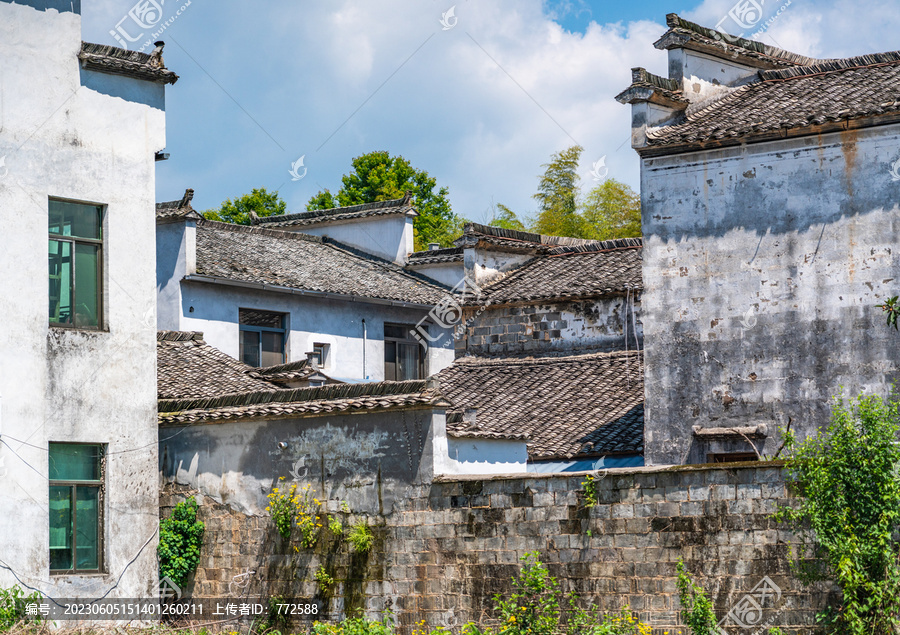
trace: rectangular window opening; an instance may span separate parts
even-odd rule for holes
[[[425,356],[419,342],[413,338],[412,332],[416,327],[411,325],[384,324],[384,341],[385,381],[402,381],[420,379],[425,378]]]
[[[48,255],[49,277],[49,323],[54,326],[88,329],[100,329],[102,324],[102,218],[103,210],[101,206],[49,199],[49,242]]]
[[[239,330],[240,336],[239,345],[241,361],[250,366],[257,367],[265,367],[279,365],[285,363],[286,321],[286,314],[253,309],[239,309]]]
[[[103,527],[104,445],[95,444],[49,443],[49,540],[50,570],[52,574],[98,573],[103,571]]]

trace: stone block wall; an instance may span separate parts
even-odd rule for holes
[[[675,565],[681,559],[712,597],[725,633],[748,633],[764,625],[783,627],[788,633],[812,632],[815,612],[835,599],[830,586],[804,587],[791,574],[788,545],[794,537],[770,517],[777,507],[790,501],[779,462],[715,466],[610,470],[596,481],[597,504],[587,507],[583,483],[586,475],[518,475],[487,478],[457,477],[428,484],[385,515],[368,517],[376,542],[369,555],[352,555],[347,544],[324,531],[314,550],[297,550],[281,541],[268,518],[244,515],[202,496],[200,517],[208,524],[201,561],[193,586],[194,596],[227,597],[233,576],[254,570],[247,598],[279,594],[291,597],[317,597],[326,602],[329,617],[336,618],[357,607],[373,615],[387,607],[394,611],[405,633],[419,620],[457,628],[469,620],[491,620],[492,595],[507,591],[525,553],[536,550],[566,592],[573,591],[610,611],[628,605],[659,634],[679,628]],[[312,578],[321,564],[337,582],[335,591],[325,595]],[[161,501],[163,515],[188,492],[168,486]],[[743,611],[755,601],[763,609],[756,613]]]
[[[464,322],[466,326],[464,334],[456,340],[457,357],[466,353],[477,356],[508,356],[560,352],[621,350],[626,348],[625,336],[627,328],[628,347],[635,349],[642,345],[643,333],[640,318],[640,300],[632,301],[622,295],[608,298],[550,303],[537,303],[517,306],[507,305],[489,306],[485,309],[467,308]],[[632,310],[636,315],[633,321]]]

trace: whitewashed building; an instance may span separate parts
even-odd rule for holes
[[[178,79],[162,62],[160,46],[152,56],[82,42],[79,2],[0,0],[0,266],[7,274],[0,281],[0,316],[6,332],[0,345],[0,587],[20,586],[48,597],[155,597],[157,584],[158,477],[155,378],[154,198],[156,154],[165,147],[165,87]]]

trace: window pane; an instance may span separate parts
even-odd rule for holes
[[[399,364],[400,370],[398,379],[402,381],[408,380],[419,379],[419,353],[420,347],[416,344],[398,344],[399,354],[400,359]]]
[[[384,328],[385,336],[386,338],[407,339],[410,337],[408,327],[400,325],[388,325],[386,324]]]
[[[277,365],[284,363],[283,347],[284,333],[272,332],[261,332],[261,347],[262,351],[261,358],[261,366],[265,367]]]
[[[49,480],[79,481],[100,481],[100,466],[101,450],[100,446],[92,445],[49,443]]]
[[[240,331],[240,358],[247,365],[255,367],[260,367],[260,343],[259,332],[253,331]]]
[[[72,243],[58,240],[49,240],[49,318],[52,323],[68,324],[72,323],[73,313],[72,306],[73,302],[72,291]]]
[[[239,324],[243,325],[264,327],[273,328],[284,328],[284,314],[280,313],[266,311],[246,309],[239,309]]]
[[[49,200],[49,230],[52,234],[100,240],[101,236],[101,208],[97,206],[51,200]]]
[[[97,327],[99,323],[99,304],[98,283],[99,261],[99,246],[84,244],[75,244],[75,325],[85,327]]]
[[[72,515],[71,494],[72,488],[68,486],[50,486],[49,495],[50,526],[49,530],[50,536],[50,569],[57,570],[67,570],[72,568]]]
[[[76,569],[99,569],[99,488],[77,486],[76,491],[76,520],[75,525],[77,532],[75,537],[76,553]]]
[[[384,347],[385,355],[385,380],[389,381],[393,381],[397,379],[396,366],[397,356],[396,343],[388,341],[386,341]]]

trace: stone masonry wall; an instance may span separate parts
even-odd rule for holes
[[[643,328],[640,319],[640,300],[634,301],[632,307],[623,295],[601,299],[534,304],[521,306],[500,305],[490,306],[483,310],[467,307],[465,318],[466,329],[464,335],[456,340],[457,356],[468,354],[479,356],[509,356],[513,355],[581,351],[609,351],[625,349],[626,319],[629,348],[638,348],[643,339]],[[632,309],[637,314],[632,321]]]
[[[597,505],[585,506],[584,475],[525,475],[481,479],[462,476],[424,486],[399,509],[381,517],[369,517],[376,544],[367,556],[351,555],[347,544],[325,532],[313,551],[283,543],[268,518],[244,515],[201,495],[200,515],[207,525],[201,561],[191,590],[195,597],[228,597],[232,577],[254,570],[246,596],[318,597],[326,602],[328,614],[335,619],[355,608],[363,608],[371,615],[390,607],[406,633],[416,621],[458,627],[469,620],[491,620],[492,594],[506,591],[524,553],[537,550],[566,592],[573,591],[609,610],[628,605],[659,634],[679,627],[675,566],[680,558],[712,597],[725,633],[751,633],[741,627],[781,626],[789,633],[812,632],[815,611],[826,607],[834,592],[828,587],[803,587],[790,573],[788,546],[793,536],[770,517],[778,506],[789,502],[780,463],[610,470],[596,481]],[[336,590],[324,596],[312,578],[320,564],[337,580]],[[189,492],[170,485],[161,498],[162,515]],[[742,611],[755,601],[762,607],[762,614]],[[327,502],[331,510],[338,510],[338,501]],[[771,591],[761,596],[761,584]]]

